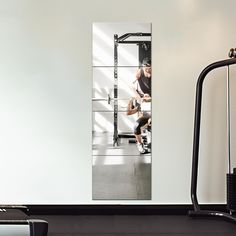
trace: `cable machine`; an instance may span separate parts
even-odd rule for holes
[[[191,189],[191,198],[193,206],[193,210],[189,212],[189,216],[194,217],[199,217],[208,216],[219,217],[236,223],[236,218],[234,215],[236,212],[236,168],[231,169],[231,142],[230,144],[231,136],[231,128],[230,93],[230,76],[229,69],[230,65],[236,64],[236,49],[231,48],[229,54],[230,59],[228,59],[216,62],[209,65],[203,70],[199,76],[197,83],[196,90],[195,110],[194,131],[193,147],[192,166]],[[228,212],[224,212],[212,210],[202,210],[198,203],[197,194],[198,169],[199,151],[200,128],[201,120],[201,113],[202,97],[203,83],[208,73],[217,68],[221,68],[222,67],[227,67],[227,145],[228,167],[228,172],[226,176],[227,180],[227,208]]]

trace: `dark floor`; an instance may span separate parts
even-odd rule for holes
[[[80,236],[84,235],[99,236],[109,236],[113,235],[118,236],[124,235],[125,236],[167,236],[171,235],[184,236],[190,235],[191,236],[236,236],[236,224],[235,224],[217,219],[193,219],[186,216],[178,215],[173,216],[169,215],[110,215],[99,215],[59,216],[32,216],[29,218],[37,218],[46,220],[49,224],[49,232],[48,236]]]

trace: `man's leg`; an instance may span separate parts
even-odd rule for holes
[[[136,122],[134,128],[134,134],[137,142],[137,146],[140,153],[145,153],[145,148],[144,150],[142,141],[141,132],[141,127],[145,125],[148,121],[149,117],[140,117]]]

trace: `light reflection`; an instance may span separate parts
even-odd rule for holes
[[[105,156],[93,156],[93,166],[102,165],[124,165],[129,163],[130,157],[122,156],[109,156],[103,155]],[[145,155],[141,157],[139,156],[133,156],[132,158],[134,159],[138,158],[138,162],[141,164],[151,164],[151,156],[149,155]],[[127,159],[127,160],[125,159],[126,157]]]
[[[101,88],[96,81],[94,83],[94,87],[96,91],[95,92],[95,96],[98,95],[98,91],[101,95],[102,91]]]
[[[146,164],[150,164],[151,162],[151,156],[149,155],[144,155],[142,158],[142,163]]]
[[[119,117],[123,122],[126,126],[125,130],[126,129],[130,131],[132,128],[133,128],[135,123],[135,119],[133,115],[133,117],[129,117],[128,119],[128,117],[124,115],[122,116],[120,115]],[[133,118],[132,122],[131,119],[131,118]]]
[[[124,157],[125,156],[108,156],[104,155],[104,157],[103,155],[101,159],[101,156],[94,156],[93,159],[93,165],[123,165],[125,164]]]
[[[93,46],[93,58],[98,61],[98,59],[102,59],[103,63],[107,61],[109,65],[113,65],[114,61],[113,53],[107,53],[114,49],[113,33],[112,36],[105,33],[98,27],[94,25],[93,28],[94,37]],[[119,93],[118,98],[127,98],[127,100],[118,100],[119,110],[126,109],[129,97],[135,96],[133,83],[135,79],[136,69],[137,71],[138,67],[137,68],[121,69],[118,68],[118,77]],[[102,68],[96,68],[103,76],[99,74],[94,74],[94,80],[97,80],[94,84],[95,88],[95,98],[99,95],[99,91],[102,95],[101,87],[103,87],[105,91],[105,96],[101,95],[100,96],[107,99],[109,93],[112,98],[113,96],[114,69]],[[113,116],[107,116],[107,114],[103,114],[95,114],[95,118],[94,127],[95,131],[99,131],[103,130],[96,125],[101,124],[105,131],[109,131],[113,130]],[[127,49],[131,49],[130,45],[119,45],[118,52],[119,50],[119,59],[136,65],[138,64],[138,60],[135,54],[132,55]],[[118,120],[118,126],[119,124],[118,132],[121,132],[121,130],[132,130],[135,120],[133,115],[132,120],[124,115],[118,117],[122,120]],[[103,108],[105,110],[109,110],[113,109],[113,101],[109,105],[105,100],[104,102],[100,101],[99,103]],[[133,40],[145,40],[144,37],[137,37]],[[135,50],[132,51],[138,51],[137,45],[133,45]],[[110,89],[108,84],[111,84]],[[150,39],[149,37],[146,39]],[[106,82],[109,81],[109,83]]]
[[[94,131],[101,132],[103,131],[95,122],[94,127]]]
[[[102,58],[102,62],[110,62],[110,63],[112,62],[113,64],[113,59],[114,61],[113,56],[112,58],[110,54],[109,54],[98,45],[95,42],[93,48],[93,54],[94,62],[95,66]]]
[[[95,123],[94,125],[99,124],[103,127],[104,127],[104,131],[109,131],[113,130],[113,123],[103,116],[98,112],[97,111],[94,115]],[[98,130],[93,130],[96,131]]]
[[[133,81],[134,83],[137,68],[130,70],[130,68],[128,69],[123,69],[118,71],[118,85],[119,97],[124,95],[127,99],[133,96],[135,96]],[[102,95],[106,98],[108,94],[113,94],[114,86],[113,88],[114,80],[114,72],[112,69],[102,68],[95,68],[100,72],[94,74],[94,85],[94,89],[100,88],[103,87],[106,92]],[[125,91],[122,95],[121,91]]]
[[[102,58],[103,62],[108,62],[110,65],[114,63],[114,61],[113,57],[111,57],[112,54],[109,55],[106,51],[101,49],[97,43],[94,42],[97,41],[96,38],[99,38],[104,45],[105,46],[111,48],[113,51],[114,46],[114,42],[112,37],[109,34],[109,36],[100,29],[94,25],[93,28],[93,32],[95,39],[94,38],[93,49],[93,58],[95,58],[95,61],[99,59],[96,58]],[[124,46],[122,47],[123,46],[119,47],[119,58],[120,58],[125,61],[129,64],[132,65],[138,65],[137,55],[135,56],[133,55],[124,48]],[[129,46],[133,46],[137,48],[138,51],[138,49],[137,45],[125,45],[126,47]],[[142,39],[143,41],[143,38],[139,38]]]

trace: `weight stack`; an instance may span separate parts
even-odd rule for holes
[[[234,168],[233,171],[233,173],[228,173],[227,176],[227,209],[233,213],[234,212],[236,212],[236,168]]]

